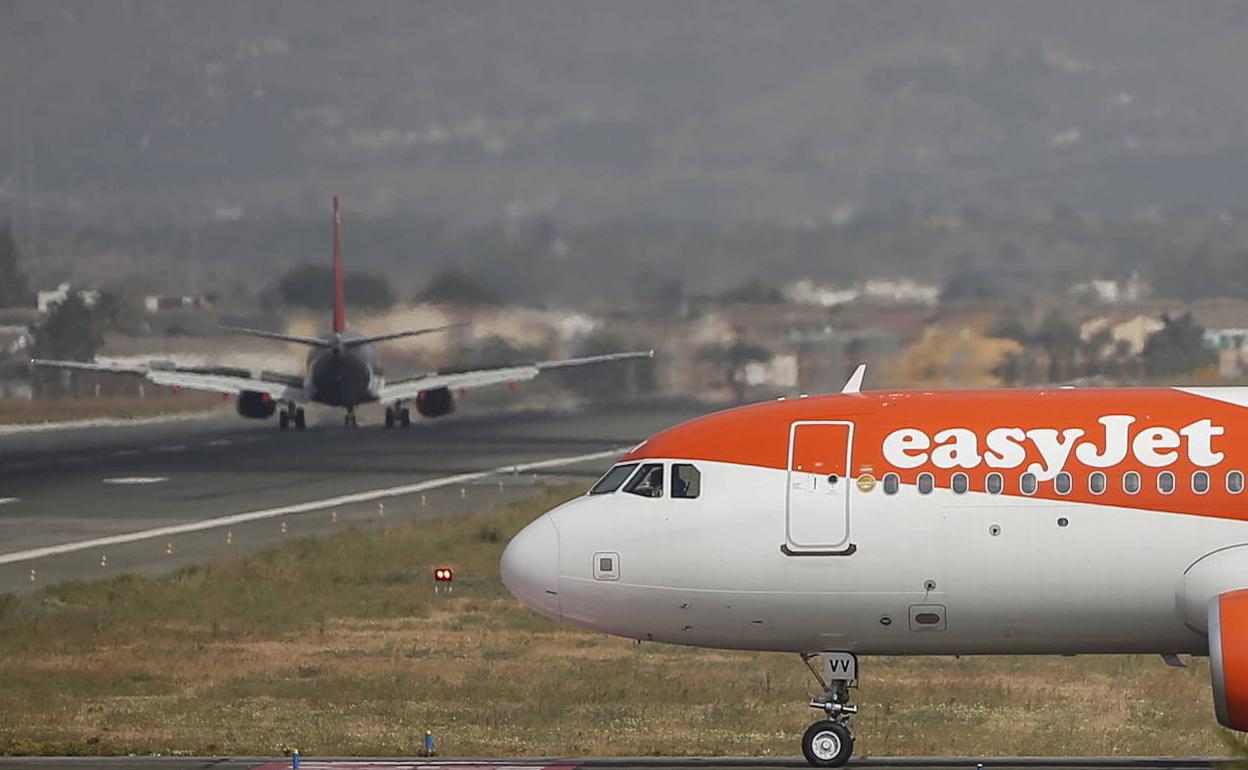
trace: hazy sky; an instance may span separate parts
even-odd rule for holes
[[[367,213],[422,212],[470,222],[548,211],[566,222],[622,218],[819,221],[871,206],[1050,208],[1057,203],[1108,211],[1240,208],[1247,197],[1248,5],[1238,2],[935,2],[463,2],[82,2],[0,1],[0,96],[6,106],[0,127],[0,202],[18,217],[34,209],[45,222],[136,219],[225,220],[251,214],[319,208],[331,186]]]

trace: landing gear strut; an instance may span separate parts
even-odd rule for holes
[[[293,404],[290,404],[279,412],[279,429],[286,430],[291,426],[303,431],[306,427],[306,422],[304,409]]]
[[[854,737],[847,723],[857,711],[857,706],[849,705],[850,689],[857,686],[857,658],[851,653],[802,654],[803,662],[823,688],[822,695],[811,701],[808,706],[824,711],[826,718],[811,725],[806,731],[802,740],[803,753],[808,762],[814,767],[840,767],[847,763],[853,751]],[[823,674],[811,662],[817,658],[823,663]]]
[[[353,408],[348,407],[344,419],[344,428],[354,428],[358,427],[358,422]]]
[[[410,410],[399,402],[385,408],[385,428],[394,428],[396,424],[403,428],[408,428],[411,424]]]

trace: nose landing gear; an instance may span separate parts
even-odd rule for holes
[[[358,423],[357,418],[353,407],[348,407],[344,419],[344,427],[349,429],[358,428]]]
[[[811,725],[806,731],[802,740],[802,751],[808,762],[814,767],[840,767],[847,763],[853,751],[854,737],[847,723],[857,711],[857,706],[849,705],[850,689],[857,687],[857,658],[851,653],[802,654],[803,662],[823,688],[823,693],[808,704],[812,708],[823,710],[826,718]],[[819,657],[823,664],[823,674],[816,668],[811,661]]]

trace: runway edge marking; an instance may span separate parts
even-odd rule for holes
[[[336,506],[341,506],[412,494],[442,487],[474,481],[496,475],[525,472],[619,456],[631,447],[618,447],[613,449],[579,455],[555,458],[453,475],[400,486],[383,488],[254,511],[233,514],[180,524],[0,554],[0,565],[20,562],[100,547],[126,544],[152,538],[178,535],[255,521],[278,516],[304,513]]]

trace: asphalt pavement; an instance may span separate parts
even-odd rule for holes
[[[449,515],[527,494],[535,477],[556,477],[587,485],[612,463],[612,451],[631,446],[658,430],[712,409],[690,401],[648,401],[564,409],[473,414],[469,406],[461,413],[392,430],[366,424],[357,429],[344,429],[333,411],[305,431],[278,431],[273,420],[256,423],[228,413],[139,425],[0,434],[0,592],[22,591],[64,579],[103,576],[121,572],[166,570],[348,525],[381,526],[400,517]],[[173,532],[120,543],[88,544],[166,528]],[[254,520],[216,525],[209,520],[258,513]],[[489,471],[518,465],[523,471],[484,475]],[[207,522],[200,531],[181,531]]]

